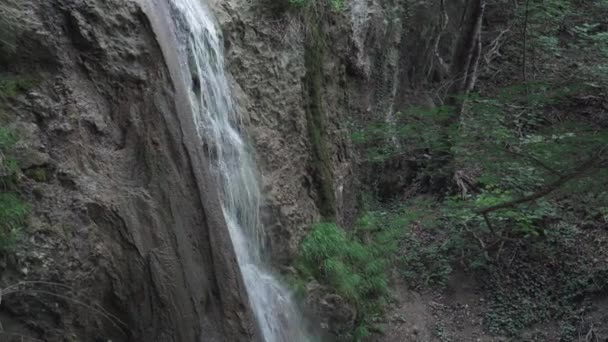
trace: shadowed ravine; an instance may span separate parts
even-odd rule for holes
[[[227,224],[252,309],[264,341],[304,341],[308,339],[301,326],[301,318],[288,290],[264,266],[264,230],[259,218],[260,205],[262,201],[254,162],[247,151],[248,146],[238,130],[239,119],[233,106],[229,85],[225,75],[224,68],[221,34],[208,8],[198,0],[169,0],[171,20],[179,47],[176,56],[179,60],[181,77],[184,81],[196,131],[209,156],[213,176],[220,186],[223,213]]]

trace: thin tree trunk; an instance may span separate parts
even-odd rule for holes
[[[524,12],[524,20],[523,35],[522,68],[522,75],[523,81],[526,87],[526,94],[528,94],[527,71],[527,53],[528,37],[527,33],[528,29],[529,5],[529,0],[526,0]]]
[[[451,132],[459,122],[465,106],[465,98],[474,87],[477,77],[478,66],[482,50],[481,33],[483,18],[486,4],[486,0],[468,0],[463,21],[460,37],[452,58],[451,73],[452,82],[447,94],[446,104],[454,109],[452,113],[442,124],[442,149],[435,155],[434,164],[430,167],[441,176],[431,179],[431,188],[441,188],[450,187],[455,173],[453,161]]]
[[[448,92],[448,98],[447,103],[457,108],[457,113],[454,115],[451,123],[457,122],[462,109],[463,101],[459,99],[462,96],[466,96],[474,87],[477,76],[477,72],[481,51],[481,32],[483,17],[486,5],[486,0],[473,0],[468,2],[470,7],[466,9],[468,16],[465,21],[459,41],[455,51],[452,66],[452,77],[453,83]]]

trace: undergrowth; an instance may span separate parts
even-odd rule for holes
[[[369,335],[371,324],[382,316],[389,299],[389,272],[394,269],[413,287],[419,287],[443,284],[451,271],[449,263],[440,251],[422,246],[412,228],[420,224],[435,224],[429,211],[437,211],[428,203],[416,202],[419,206],[410,205],[381,207],[378,203],[368,200],[365,204],[364,213],[360,216],[352,230],[347,232],[333,223],[321,223],[314,225],[311,231],[301,243],[296,264],[298,276],[289,280],[297,294],[304,295],[307,282],[314,279],[328,286],[350,304],[357,311],[356,327],[353,333],[354,340],[359,340]]]
[[[18,166],[15,160],[11,157],[10,152],[17,140],[15,136],[7,129],[0,127],[0,252],[4,251],[12,247],[17,242],[23,227],[24,222],[27,215],[27,207],[16,191],[16,177],[18,170]]]
[[[25,76],[6,73],[0,73],[0,100],[6,101],[8,99],[13,98],[36,85],[36,81],[33,77],[29,77]]]
[[[575,341],[574,334],[579,326],[582,315],[590,309],[593,303],[589,299],[608,290],[608,266],[596,260],[605,258],[606,252],[598,250],[589,250],[584,246],[601,245],[603,240],[597,240],[592,233],[580,231],[581,217],[589,217],[592,222],[581,221],[591,229],[599,229],[606,220],[605,212],[590,208],[587,213],[578,212],[570,219],[563,212],[559,220],[552,216],[561,207],[559,203],[543,203],[518,210],[508,210],[494,217],[495,229],[509,229],[511,238],[496,241],[493,246],[480,243],[479,238],[491,235],[484,221],[459,204],[455,204],[456,199],[437,201],[418,199],[409,202],[406,210],[409,226],[399,248],[399,261],[396,265],[405,278],[408,286],[417,290],[440,289],[445,286],[453,268],[462,267],[478,280],[483,287],[487,306],[484,322],[487,331],[493,335],[523,338],[521,334],[529,327],[549,321],[558,321],[563,328],[561,332],[562,341]]]
[[[20,172],[19,166],[13,155],[14,146],[18,141],[18,135],[13,131],[1,125],[4,121],[8,121],[10,116],[7,113],[6,103],[30,88],[35,85],[35,81],[30,78],[18,75],[0,74],[0,252],[5,252],[14,246],[17,242],[23,229],[28,212],[27,207],[18,192],[18,176]]]
[[[484,282],[489,291],[490,307],[485,320],[487,328],[491,333],[510,336],[518,336],[522,330],[535,324],[553,320],[559,321],[563,327],[576,327],[581,317],[591,307],[593,295],[605,292],[608,288],[608,266],[602,263],[593,262],[594,256],[580,249],[580,245],[587,237],[570,225],[560,224],[555,226],[546,236],[534,239],[533,243],[516,245],[520,255],[512,261],[508,259],[492,265],[484,274]],[[562,329],[562,341],[575,341],[572,329]]]
[[[329,286],[355,308],[357,315],[356,321],[357,325],[356,338],[363,338],[367,333],[366,324],[374,317],[380,315],[388,294],[388,284],[386,271],[389,261],[386,251],[374,242],[365,243],[356,235],[347,233],[333,223],[321,223],[314,226],[310,234],[305,238],[300,247],[298,270],[302,276],[316,279]]]
[[[352,332],[353,340],[358,341],[370,335],[371,324],[383,315],[385,307],[389,300],[389,281],[388,272],[394,265],[397,260],[397,250],[404,236],[404,228],[407,224],[406,219],[399,215],[397,209],[384,209],[378,206],[376,202],[369,198],[364,202],[365,210],[351,230],[345,231],[334,223],[316,223],[300,245],[296,266],[298,273],[297,281],[292,280],[292,285],[296,285],[296,291],[302,293],[307,282],[314,279],[330,288],[356,310],[355,328]]]
[[[313,278],[330,287],[357,310],[357,329],[354,334],[356,340],[368,335],[373,324],[383,313],[390,296],[389,282],[391,271],[402,278],[409,287],[418,291],[443,290],[454,268],[462,268],[478,280],[485,292],[484,325],[490,334],[518,339],[526,328],[549,321],[559,321],[563,328],[561,332],[563,341],[570,341],[580,323],[581,313],[590,308],[589,298],[608,289],[608,266],[592,261],[603,256],[579,249],[583,239],[593,239],[564,217],[558,221],[549,219],[560,203],[546,203],[513,212],[507,211],[493,218],[495,222],[511,228],[516,234],[487,250],[481,246],[471,229],[486,229],[484,219],[470,215],[453,197],[443,200],[421,197],[390,206],[367,207],[352,230],[347,232],[332,223],[316,224],[301,245],[297,264],[299,288],[305,292],[305,284]],[[578,212],[572,221],[585,216],[605,220],[607,214],[589,209],[588,215]],[[481,195],[484,203],[490,199]]]

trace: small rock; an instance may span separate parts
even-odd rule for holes
[[[412,328],[412,334],[417,335],[420,333],[420,330],[418,326],[414,325]]]
[[[295,268],[291,266],[284,266],[286,267],[282,267],[281,270],[283,274],[292,275],[297,275],[297,272]]]

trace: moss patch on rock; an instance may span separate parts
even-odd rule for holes
[[[307,94],[307,106],[306,110],[307,126],[313,153],[313,164],[316,187],[319,195],[318,204],[321,214],[327,219],[334,219],[336,210],[333,175],[330,150],[327,139],[325,112],[323,108],[323,60],[325,52],[325,37],[321,28],[321,23],[315,10],[311,6],[305,15],[309,31],[306,42],[305,63],[307,72],[305,81]]]

